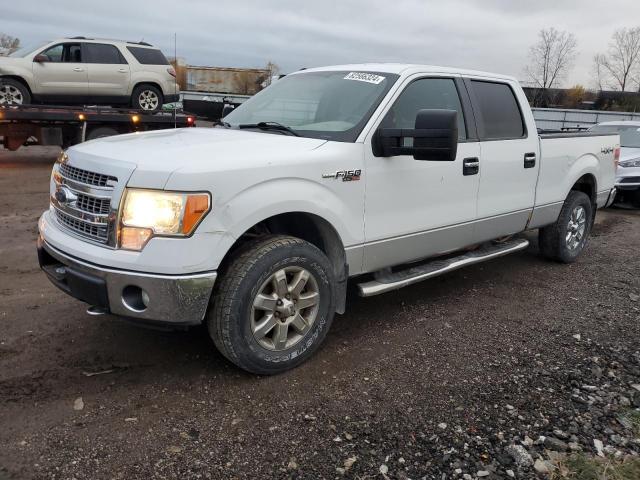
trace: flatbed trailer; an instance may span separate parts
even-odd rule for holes
[[[0,107],[0,136],[3,140],[2,145],[9,150],[16,150],[22,146],[37,145],[57,145],[63,148],[88,140],[120,134],[152,130],[195,126],[195,117],[178,112],[164,111],[149,113],[136,110],[107,107],[31,106],[12,106],[8,107]]]

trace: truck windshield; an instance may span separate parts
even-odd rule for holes
[[[354,142],[372,113],[397,79],[398,75],[386,73],[371,72],[326,71],[293,74],[277,81],[248,100],[223,119],[231,128],[245,127],[263,122],[269,124],[279,124],[287,127],[300,136],[347,142]],[[273,132],[277,130],[256,129],[260,131]]]
[[[640,125],[598,125],[589,129],[589,131],[599,133],[619,133],[621,137],[621,147],[630,148],[640,148]]]

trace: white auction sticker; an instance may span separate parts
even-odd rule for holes
[[[369,73],[357,72],[351,72],[343,78],[347,80],[352,80],[361,81],[378,85],[385,80],[384,76]]]

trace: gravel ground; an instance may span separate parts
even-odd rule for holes
[[[173,334],[142,329],[110,317],[87,317],[84,306],[54,289],[38,269],[35,251],[36,221],[47,205],[48,177],[56,150],[34,147],[16,153],[0,152],[0,479],[277,478],[424,478],[451,479],[544,478],[567,452],[623,457],[640,453],[640,346],[640,262],[637,245],[640,234],[640,213],[632,210],[611,210],[599,213],[590,246],[579,262],[565,267],[539,258],[534,235],[527,251],[440,277],[387,295],[362,300],[351,293],[347,313],[337,318],[321,352],[300,368],[276,377],[255,377],[233,367],[215,351],[203,328]]]

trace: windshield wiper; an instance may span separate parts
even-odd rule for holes
[[[275,130],[289,133],[295,136],[301,136],[291,128],[285,125],[272,121],[266,122],[260,122],[252,124],[240,124],[237,128],[244,129],[255,128],[263,130]]]

